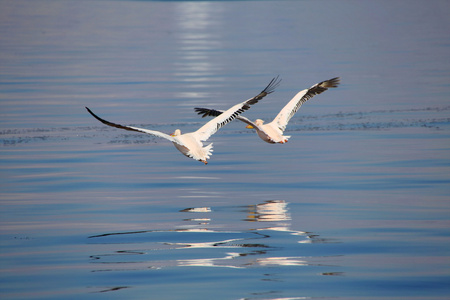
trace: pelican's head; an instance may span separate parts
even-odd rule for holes
[[[181,130],[180,129],[176,129],[170,136],[180,136],[181,134]]]
[[[264,121],[261,119],[257,119],[255,122],[256,125],[259,126],[263,125]],[[255,128],[251,125],[247,125],[246,128],[251,129]]]

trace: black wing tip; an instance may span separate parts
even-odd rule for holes
[[[252,105],[256,103],[260,100],[262,99],[269,94],[273,93],[277,87],[278,87],[281,81],[279,74],[278,76],[274,77],[264,89],[258,95],[247,101],[247,104]]]
[[[333,78],[332,78],[323,82],[324,83],[324,87],[330,88],[334,88],[338,87],[338,86],[340,83],[340,77],[335,77]]]
[[[194,110],[198,115],[202,115],[202,118],[209,116],[217,117],[218,116],[222,114],[222,112],[212,109],[205,108],[201,108],[195,107]]]
[[[103,119],[98,116],[92,111],[87,107],[85,107],[88,112],[96,119],[101,122],[107,125],[109,125],[110,122]]]
[[[202,118],[207,117],[209,114],[209,110],[205,108],[201,108],[195,107],[194,110],[198,115],[202,115]]]
[[[98,119],[101,119],[94,113],[93,112],[93,111],[87,107],[85,107],[88,112],[93,116]]]
[[[97,116],[91,111],[93,110],[91,110],[87,107],[85,105],[85,109],[92,115],[97,118]]]
[[[262,92],[267,93],[265,94],[270,94],[274,92],[276,88],[281,84],[279,83],[283,80],[280,77],[280,75],[275,76],[277,77],[272,78],[272,79],[266,87]]]

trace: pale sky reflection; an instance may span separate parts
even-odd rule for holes
[[[211,50],[222,49],[223,46],[220,37],[212,34],[211,27],[219,27],[222,23],[220,16],[222,12],[223,7],[221,3],[195,2],[180,2],[175,4],[175,19],[177,38],[179,45],[178,57],[174,63],[175,69],[175,76],[179,76],[181,81],[191,83],[195,83],[195,88],[200,88],[202,82],[208,81],[210,83],[212,75],[217,74],[217,70],[221,68],[220,62],[212,56]],[[182,98],[201,99],[210,97],[207,93],[196,91],[181,91],[174,93],[176,97]]]

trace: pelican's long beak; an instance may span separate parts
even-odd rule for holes
[[[251,129],[255,128],[251,125],[247,125],[245,128]]]

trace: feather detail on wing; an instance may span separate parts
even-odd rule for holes
[[[252,105],[256,103],[260,100],[262,99],[269,94],[273,93],[275,90],[279,85],[281,81],[278,74],[278,76],[273,78],[262,92],[256,96],[252,98],[247,100],[246,102],[248,105]]]
[[[219,110],[204,108],[199,108],[198,107],[194,108],[194,111],[197,112],[198,115],[202,115],[202,118],[204,118],[208,116],[216,117],[223,113],[224,112],[223,110]]]
[[[194,108],[195,111],[200,115],[202,115],[202,118],[209,116],[213,116],[214,117],[218,116],[224,112],[220,110],[209,109],[207,108]],[[240,115],[236,117],[236,119],[246,123],[256,128],[257,127],[259,127],[256,124],[247,118],[242,116],[243,115]]]
[[[325,91],[329,88],[335,88],[339,85],[340,81],[340,77],[336,77],[329,80],[323,81],[314,85],[308,89],[303,90],[297,93],[279,113],[272,122],[276,123],[280,130],[284,131],[289,121],[298,110],[301,106],[304,103],[316,95],[320,94]]]
[[[236,105],[232,107],[218,116],[208,122],[200,128],[195,132],[198,136],[201,141],[205,141],[222,127],[236,118],[240,114],[251,107],[246,102],[241,103]]]
[[[208,122],[203,126],[195,132],[202,141],[205,141],[222,127],[233,120],[239,117],[240,114],[249,109],[251,105],[255,104],[269,94],[274,92],[275,89],[279,84],[281,80],[278,75],[277,77],[273,78],[263,91],[256,96],[234,106],[227,110],[222,112],[218,111],[212,112],[215,114],[219,114],[215,118]],[[207,116],[206,112],[204,116]]]
[[[87,107],[85,107],[90,114],[99,121],[109,126],[127,130],[132,131],[134,131],[148,134],[167,139],[167,140],[178,143],[173,137],[164,133],[157,131],[150,130],[131,126],[126,126],[110,122],[101,118],[95,114]]]

